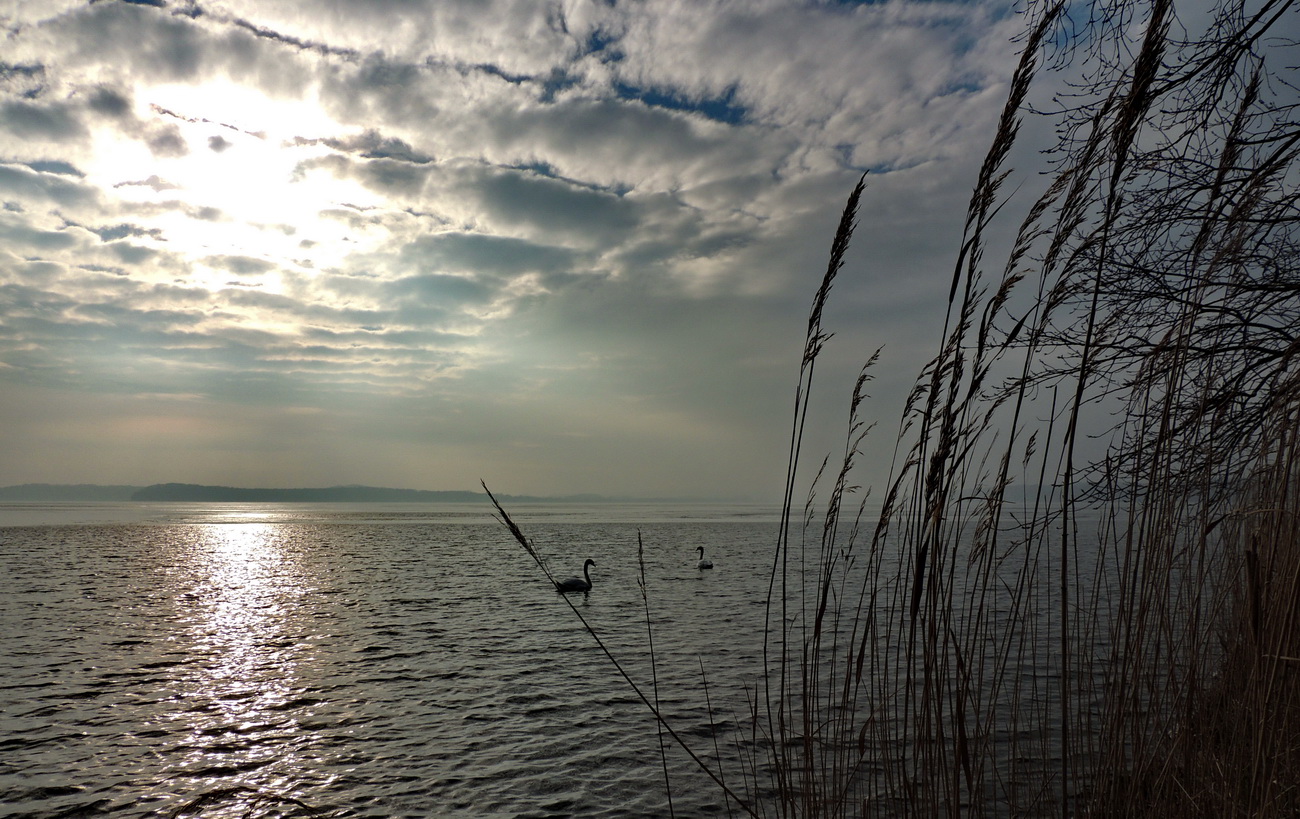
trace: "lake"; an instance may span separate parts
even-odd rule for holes
[[[0,817],[537,816],[656,816],[669,812],[658,736],[650,713],[530,559],[483,505],[50,504],[0,503]],[[580,572],[584,558],[594,558],[592,593],[570,598],[647,695],[654,692],[638,573],[637,532],[644,543],[659,693],[665,712],[702,757],[712,759],[745,731],[746,691],[760,672],[762,617],[779,510],[745,506],[590,505],[509,508],[560,577]],[[727,814],[720,791],[678,751],[668,750],[673,807],[682,816]],[[712,572],[696,569],[698,545],[715,563]]]

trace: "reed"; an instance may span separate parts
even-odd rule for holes
[[[728,799],[753,816],[1300,816],[1300,318],[1300,134],[1295,42],[1273,36],[1296,15],[1295,0],[1222,1],[1200,22],[1177,19],[1170,0],[1111,0],[1081,9],[1060,1],[1033,5],[1006,103],[973,190],[956,256],[942,335],[901,411],[893,468],[873,515],[855,479],[863,438],[872,426],[862,415],[874,354],[851,390],[843,453],[805,479],[804,435],[817,360],[831,337],[822,320],[864,197],[865,177],[850,193],[810,315],[795,396],[782,516],[769,576],[763,667],[757,670],[742,771],[744,798],[728,789]],[[1003,225],[1011,200],[1003,190],[1033,91],[1048,70],[1070,73],[1048,175],[1018,224]],[[1005,262],[987,281],[989,236],[1012,235]],[[668,735],[723,784],[642,695]]]

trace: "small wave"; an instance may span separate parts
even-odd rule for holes
[[[167,659],[150,662],[140,664],[139,668],[152,670],[157,669],[167,669],[183,665],[188,661],[185,659]]]
[[[275,711],[286,711],[320,705],[326,701],[313,697],[300,697],[275,705],[269,706],[268,710]]]
[[[316,807],[296,798],[242,785],[236,785],[212,789],[203,793],[176,809],[169,815],[169,819],[191,816],[202,816],[224,806],[238,806],[244,809],[242,815],[247,817],[260,816],[294,817],[299,816],[324,816],[331,812],[324,808]],[[286,807],[290,812],[283,812]]]
[[[169,778],[209,779],[232,776],[239,774],[255,771],[270,764],[271,760],[252,760],[247,762],[235,765],[217,765],[179,772]]]

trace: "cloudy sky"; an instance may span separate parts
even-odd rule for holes
[[[322,486],[353,483],[427,489],[475,488],[480,477],[504,493],[778,498],[805,319],[844,200],[859,176],[869,170],[858,235],[827,320],[836,337],[819,377],[827,389],[823,446],[836,445],[856,369],[877,346],[886,346],[872,410],[892,442],[899,392],[933,346],[964,207],[1006,90],[1021,22],[1002,2],[638,2],[431,0],[0,0],[0,445],[0,483],[149,483],[171,481],[249,486]]]

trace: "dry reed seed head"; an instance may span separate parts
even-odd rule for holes
[[[1202,650],[1192,636],[1165,643],[1158,642],[1177,631],[1172,618],[1180,612],[1179,605],[1201,605],[1187,595],[1197,590],[1168,585],[1167,566],[1186,567],[1195,556],[1194,547],[1178,548],[1175,527],[1181,520],[1178,503],[1198,486],[1190,480],[1162,489],[1164,495],[1152,498],[1149,513],[1156,524],[1147,538],[1149,566],[1136,575],[1141,583],[1124,589],[1130,602],[1149,607],[1124,622],[1143,634],[1129,645],[1116,648],[1131,663],[1123,667],[1119,682],[1121,693],[1130,697],[1100,717],[1077,708],[1090,696],[1103,694],[1080,683],[1080,690],[1066,688],[1060,694],[1065,724],[1057,726],[1034,721],[1047,711],[1035,710],[1043,700],[1043,690],[1037,682],[999,680],[991,689],[981,688],[980,661],[971,649],[986,637],[996,640],[1000,653],[990,662],[1000,668],[1013,668],[1022,663],[1038,675],[1042,661],[1031,641],[1023,645],[993,629],[983,610],[970,604],[963,610],[956,596],[962,577],[952,549],[961,527],[941,527],[943,512],[977,511],[975,541],[969,555],[996,557],[993,539],[999,536],[995,521],[1010,480],[1011,449],[1024,442],[1021,463],[1027,472],[1039,456],[1049,486],[1053,477],[1047,472],[1048,458],[1060,447],[1050,427],[1042,432],[1032,427],[1026,439],[1020,428],[1010,434],[994,477],[983,471],[987,456],[975,457],[975,440],[988,433],[992,408],[1009,396],[994,396],[981,424],[979,412],[964,416],[968,408],[976,408],[976,389],[989,370],[977,363],[970,367],[970,387],[961,401],[955,388],[967,369],[958,339],[969,333],[973,316],[982,314],[973,305],[987,298],[982,288],[973,288],[950,344],[945,344],[942,357],[928,365],[909,397],[901,435],[909,435],[917,418],[923,422],[916,441],[899,447],[905,462],[885,497],[873,542],[876,555],[885,550],[885,535],[897,513],[906,524],[899,534],[900,549],[914,548],[924,534],[934,534],[911,553],[918,557],[917,568],[925,568],[926,555],[933,556],[933,573],[926,576],[925,625],[909,631],[897,612],[905,611],[910,579],[905,569],[882,589],[871,590],[894,608],[873,609],[861,631],[860,650],[841,655],[845,669],[856,668],[855,684],[869,685],[873,699],[865,709],[868,718],[843,725],[846,755],[873,756],[916,814],[937,813],[952,805],[969,805],[974,812],[990,802],[981,802],[1003,782],[1030,778],[1023,767],[1006,775],[1000,769],[994,785],[980,779],[1004,761],[971,729],[1002,725],[1000,707],[1011,707],[1016,727],[1048,735],[1054,730],[1074,732],[1069,740],[1025,740],[1013,749],[1019,756],[1055,757],[1066,760],[1074,772],[1068,775],[1084,781],[1086,756],[1081,750],[1110,750],[1117,754],[1106,761],[1123,774],[1110,781],[1099,778],[1093,791],[1096,815],[1136,815],[1161,799],[1172,800],[1180,787],[1200,788],[1191,768],[1173,772],[1182,778],[1158,780],[1152,770],[1177,767],[1179,758],[1165,752],[1169,746],[1151,732],[1169,727],[1165,718],[1171,708],[1183,709],[1180,713],[1194,713],[1185,688],[1167,693],[1160,685],[1169,678],[1148,662],[1151,653],[1167,659],[1178,652]],[[852,805],[864,814],[878,806],[871,797],[835,792],[837,772],[851,770],[856,777],[861,770],[848,765],[837,769],[831,755],[813,758],[820,742],[832,743],[838,725],[831,719],[815,720],[827,712],[800,710],[806,703],[797,702],[798,697],[826,692],[836,670],[811,663],[797,669],[788,689],[780,689],[787,698],[775,705],[770,723],[762,722],[757,693],[751,700],[755,747],[768,747],[778,795],[775,809],[785,815],[820,807],[826,809]],[[1085,161],[1068,166],[1048,190],[1059,194],[1069,189],[1071,200],[1063,203],[1054,227],[1021,228],[1024,247],[1050,237],[1051,246],[1043,270],[1043,298],[1050,311],[1023,314],[1002,343],[1007,344],[1030,326],[1030,352],[1041,352],[1053,344],[1069,344],[1084,326],[1067,315],[1080,304],[1077,288],[1088,283],[1084,276],[1107,258],[1097,233],[1080,235],[1080,228],[1098,213],[1096,198],[1104,193],[1095,183],[1097,169],[1104,167],[1104,158],[1084,156]],[[1041,538],[1047,538],[1049,516],[1036,517],[1028,523],[1020,553],[1026,565],[1007,585],[1016,591],[1013,610],[1019,618],[1010,629],[1025,633],[1041,627],[1025,619],[1024,613],[1044,604],[1047,591],[1036,587]],[[1064,648],[1072,668],[1085,668],[1088,658],[1079,646],[1089,646],[1087,624],[1072,620],[1061,623],[1066,638]],[[994,332],[993,316],[1003,307],[1009,276],[984,308],[979,330],[982,345],[986,335]],[[850,490],[843,471],[827,503],[827,523],[841,515],[842,493]],[[1067,791],[1054,797],[1057,812],[1083,812],[1090,805]],[[1207,772],[1212,763],[1219,770],[1238,770],[1249,755],[1230,756],[1225,753],[1205,762]],[[1177,364],[1178,346],[1194,336],[1173,336],[1161,350],[1162,366]],[[1100,330],[1116,340],[1125,324],[1102,313],[1094,317]],[[894,718],[874,721],[884,703],[909,709],[900,721],[913,720],[902,727]],[[1134,421],[1135,435],[1148,435],[1159,429],[1158,416]],[[1057,200],[1046,196],[1033,205],[1030,216],[1036,220],[1044,217]],[[1057,787],[1058,773],[1046,768],[1041,780],[1028,783],[1026,788]],[[1155,438],[1135,437],[1121,455],[1131,459]],[[1199,374],[1197,370],[1174,379],[1175,372],[1157,373],[1157,361],[1145,364],[1153,375],[1165,374],[1174,386]],[[1207,406],[1216,406],[1209,382],[1202,382],[1203,392],[1189,398]],[[1020,803],[1025,813],[1052,812],[1052,808],[1028,798]],[[1116,481],[1134,475],[1132,462],[1115,467],[1108,477]],[[1007,388],[1028,389],[1047,380],[1032,381],[1029,374],[1019,381],[1012,379]],[[890,758],[880,750],[905,746],[913,756],[905,759]],[[1295,388],[1297,374],[1293,362],[1277,376]],[[1011,685],[1012,706],[993,705],[1004,690],[996,685]],[[826,340],[817,326],[808,349],[815,355]],[[1116,194],[1110,202],[1117,209],[1133,209],[1132,201]],[[1100,737],[1079,739],[1077,735],[1101,723]],[[781,643],[781,686],[786,685],[785,642]],[[1096,151],[1099,128],[1095,128],[1084,150]],[[1295,430],[1294,403],[1286,406],[1292,417],[1282,427]],[[968,484],[978,487],[990,487],[985,495],[961,490]],[[1067,312],[1055,326],[1050,313],[1058,307]],[[796,641],[798,636],[781,624],[782,639]],[[1261,595],[1263,603],[1286,596],[1286,589],[1279,589],[1279,595]],[[1141,497],[1131,484],[1116,483],[1120,490]],[[1047,379],[1056,363],[1040,368],[1038,378]],[[1015,813],[1017,809],[999,804],[991,813]],[[856,419],[860,380],[849,416]],[[1086,599],[1076,595],[1074,612],[1081,612]],[[1110,226],[1123,227],[1122,214],[1116,214]],[[1113,376],[1124,372],[1117,363],[1108,365]],[[1161,444],[1171,447],[1179,442],[1166,435]],[[856,444],[850,441],[846,463],[856,452]],[[1050,663],[1045,677],[1064,668]],[[811,656],[805,643],[802,652],[792,649],[793,655]],[[980,249],[973,245],[967,252],[976,260]],[[819,322],[822,303],[817,302],[813,313]],[[1003,578],[991,574],[988,584],[1001,583]],[[1290,357],[1300,355],[1293,337]],[[1156,483],[1164,473],[1157,472],[1146,479]],[[1261,724],[1256,720],[1236,720],[1240,724]],[[1191,429],[1186,440],[1200,441]],[[839,269],[834,263],[827,269],[831,276]],[[1117,561],[1130,555],[1109,553]],[[1279,629],[1291,621],[1275,619]],[[840,592],[829,588],[825,600]],[[1277,656],[1300,656],[1300,651],[1292,654],[1277,652]],[[913,600],[914,613],[920,601],[919,593]],[[1015,253],[1028,253],[1018,242]],[[1046,286],[1050,276],[1058,276],[1052,286]],[[821,760],[830,760],[823,769],[816,766]],[[1054,267],[1059,259],[1065,262],[1059,270]],[[962,621],[962,617],[978,615],[974,620]],[[829,794],[833,795],[819,804],[816,800]],[[856,420],[850,424],[850,431],[857,431]],[[825,686],[810,691],[808,684]],[[913,529],[919,519],[922,533]],[[1092,369],[1102,373],[1100,361]],[[1242,237],[1250,235],[1243,224]],[[1138,694],[1152,698],[1144,703]],[[1256,743],[1259,733],[1248,738]],[[1114,724],[1104,722],[1114,716]],[[919,582],[912,590],[920,592]],[[1190,743],[1195,739],[1175,740]]]
[[[819,328],[823,311],[834,280],[843,265],[845,255],[855,227],[860,198],[865,186],[866,172],[861,177],[848,198],[833,240],[827,270],[818,289],[810,312],[808,324],[808,335],[811,349],[811,339],[822,336]]]

